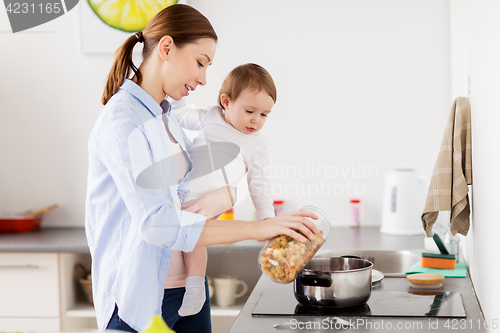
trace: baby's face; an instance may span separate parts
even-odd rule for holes
[[[258,132],[264,125],[271,110],[274,105],[274,101],[268,93],[264,91],[257,92],[246,89],[240,94],[236,100],[231,100],[225,95],[221,96],[222,103],[225,107],[225,120],[243,134],[250,134]]]

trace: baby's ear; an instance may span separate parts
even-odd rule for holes
[[[225,93],[220,96],[220,102],[221,104],[224,108],[225,109],[228,107],[230,100],[229,96]]]

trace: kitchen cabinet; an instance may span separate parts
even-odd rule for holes
[[[0,234],[0,332],[55,332],[91,328],[96,328],[95,317],[88,316],[85,311],[73,311],[79,308],[93,309],[90,304],[86,305],[83,293],[74,275],[74,266],[75,262],[81,262],[88,267],[90,263],[90,256],[83,228],[47,228],[19,234]]]
[[[74,314],[71,310],[85,302],[74,277],[73,271],[74,263],[89,261],[89,256],[84,254],[62,253],[0,253],[0,293],[2,301],[0,305],[0,331],[39,332],[50,332],[65,331],[80,328],[96,328],[94,314],[94,319],[82,321],[81,317],[74,320]]]
[[[0,293],[2,301],[0,303],[0,330],[37,331],[58,331],[60,327],[59,297],[58,254],[24,253],[1,253],[0,258]]]

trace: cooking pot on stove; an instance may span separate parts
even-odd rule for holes
[[[371,295],[372,287],[372,269],[373,263],[364,259],[341,257],[331,257],[329,258],[313,258],[310,261],[299,274],[294,281],[294,291],[295,297],[299,303],[307,306],[324,307],[343,308],[361,305],[367,302]]]

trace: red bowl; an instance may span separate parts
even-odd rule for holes
[[[33,216],[24,217],[26,216],[4,217],[0,217],[0,233],[15,233],[28,232],[39,228],[43,218],[43,215],[37,215]]]

